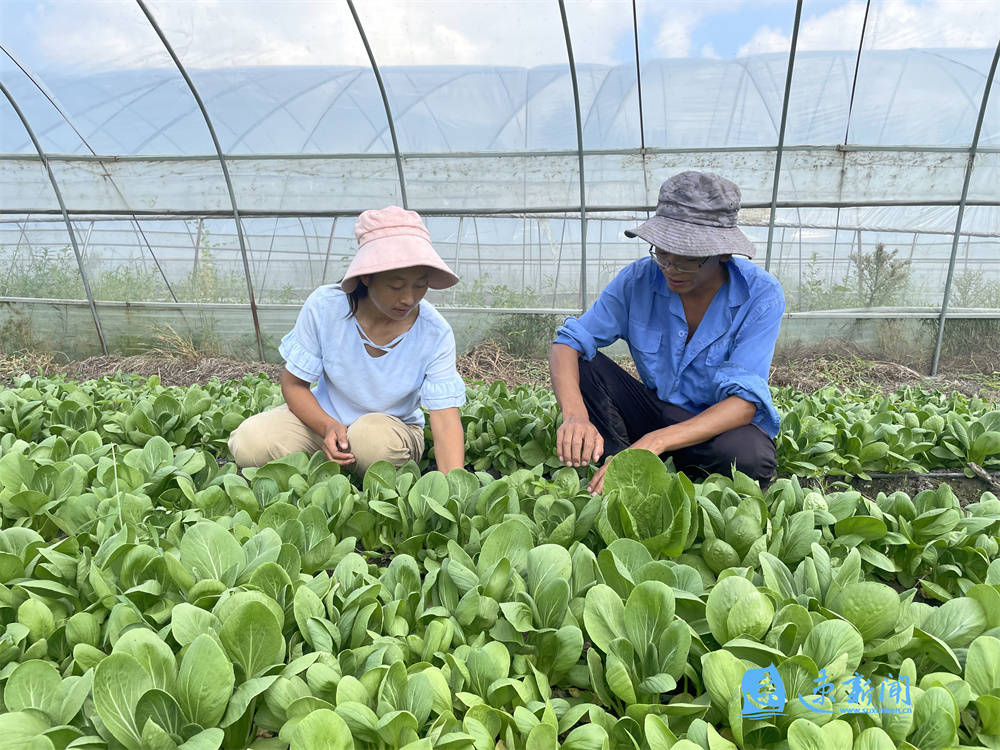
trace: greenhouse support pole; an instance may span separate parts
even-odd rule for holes
[[[636,0],[632,0],[633,37],[636,72],[636,82],[638,105],[641,162],[643,171],[644,189],[643,196],[649,196],[648,173],[646,147],[644,133],[644,117],[641,80],[641,73]],[[647,219],[649,215],[647,211]]]
[[[643,158],[645,158],[644,117],[642,97],[640,55],[639,50],[637,14],[636,1],[632,0],[633,35],[636,70],[636,79],[640,136],[640,144],[643,154]]]
[[[337,221],[337,217],[333,217],[330,233],[326,250],[321,280],[321,285],[326,285],[326,277],[335,230]]]
[[[578,83],[566,8],[564,0],[559,0],[559,4],[567,51],[573,91],[577,134],[580,189],[581,243],[580,301],[581,313],[587,310],[587,228],[586,189],[584,165],[582,118]]]
[[[246,280],[250,307],[260,362],[264,360],[263,343],[249,264],[247,246],[233,186],[227,163],[211,119],[196,87],[155,19],[143,0],[135,0],[139,6],[188,86],[200,110],[214,145],[223,173],[232,207]]]
[[[781,163],[789,104],[797,42],[802,8],[802,0],[797,0],[789,54],[781,116],[780,121],[775,161],[774,174],[768,229],[765,263],[765,270],[770,270],[773,241],[773,236],[778,198]]]
[[[459,217],[455,256],[453,264],[453,271],[459,267],[459,262],[461,250],[463,229],[464,217]]]
[[[201,243],[204,226],[204,219],[199,219],[194,248],[193,271],[194,278],[197,278],[200,259],[200,243]]]
[[[387,119],[387,123],[392,143],[396,164],[401,194],[402,208],[408,209],[407,194],[401,155],[390,105],[386,89],[372,49],[359,16],[352,0],[346,0],[367,54],[379,89]]]
[[[865,10],[859,43],[852,83],[847,116],[847,123],[845,128],[844,145],[848,142],[850,126],[854,103],[862,53],[870,9],[871,0],[867,0]]]
[[[75,255],[90,310],[92,315],[102,352],[106,357],[108,352],[93,294],[85,271],[81,251],[77,241],[75,231],[73,227],[54,173],[42,147],[24,114],[5,85],[0,80],[0,89],[8,100],[29,136],[47,173],[61,210]]]
[[[935,376],[938,370],[946,320],[957,257],[960,235],[975,158],[991,90],[1000,58],[1000,41],[997,46],[986,81],[982,100],[969,152],[958,209],[956,223],[939,321],[938,332],[930,375]]]
[[[562,254],[564,245],[566,228],[567,223],[564,217],[562,222],[562,226],[559,243],[559,249],[557,257],[554,283],[553,284],[552,307],[556,307],[557,294],[559,283],[561,264]]]

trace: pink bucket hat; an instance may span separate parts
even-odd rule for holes
[[[459,279],[446,264],[431,245],[429,233],[417,213],[393,205],[383,209],[367,210],[360,214],[355,225],[355,233],[359,246],[358,251],[346,271],[341,284],[342,290],[349,294],[356,289],[361,276],[397,269],[421,266],[429,268],[429,286],[434,289],[444,289],[457,284]]]

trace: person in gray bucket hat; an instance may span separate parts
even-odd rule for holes
[[[693,474],[730,473],[734,467],[764,484],[774,477],[779,416],[770,397],[768,374],[786,302],[778,280],[751,262],[756,248],[736,225],[742,196],[737,185],[715,174],[687,171],[671,177],[661,186],[655,215],[625,235],[649,242],[649,256],[633,262],[618,273],[589,310],[559,327],[549,357],[552,384],[564,418],[556,436],[559,459],[570,466],[585,466],[628,448],[648,450],[664,458],[671,457],[677,470]],[[620,339],[627,341],[641,383],[597,350]],[[595,472],[588,489],[596,493],[602,490],[607,462]]]

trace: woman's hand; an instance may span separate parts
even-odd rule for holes
[[[326,427],[323,443],[323,449],[326,457],[342,466],[346,466],[355,462],[355,457],[349,451],[349,446],[347,436],[347,427],[338,421],[334,421]]]

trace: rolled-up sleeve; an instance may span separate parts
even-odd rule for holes
[[[453,332],[448,328],[441,337],[434,356],[428,365],[425,376],[420,388],[420,401],[422,406],[430,411],[462,406],[466,401],[466,392],[465,383],[457,372],[456,361],[456,346]]]
[[[785,305],[784,297],[779,287],[775,287],[773,293],[760,301],[738,330],[731,353],[715,372],[717,402],[731,396],[737,396],[757,406],[757,411],[752,421],[772,438],[777,435],[780,425],[780,417],[772,404],[768,382],[768,377]]]
[[[294,328],[282,338],[278,351],[285,361],[285,367],[292,375],[310,383],[318,381],[323,372],[322,349],[318,333],[317,316],[317,302],[315,294],[310,296],[300,311]]]
[[[624,269],[607,285],[591,308],[578,318],[570,317],[558,329],[553,343],[564,344],[580,352],[583,359],[589,361],[595,356],[599,348],[607,346],[626,335],[628,320],[628,296],[635,270],[637,264],[631,264]]]

